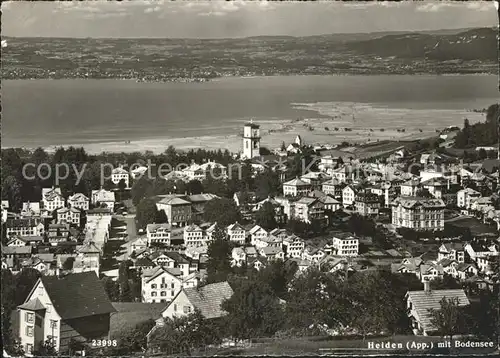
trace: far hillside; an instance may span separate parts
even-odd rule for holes
[[[499,132],[498,127],[500,123],[500,104],[499,103],[489,106],[486,112],[486,121],[470,125],[468,119],[465,119],[463,129],[456,135],[454,147],[466,149],[469,148],[474,148],[478,146],[490,146],[498,143],[498,134]]]
[[[441,35],[420,33],[390,34],[379,38],[362,41],[347,43],[346,47],[359,53],[364,54],[371,54],[383,57],[394,56],[400,58],[412,58],[444,61],[453,60],[494,60],[498,58],[497,33],[494,28],[480,28],[470,30],[456,34],[439,34]]]

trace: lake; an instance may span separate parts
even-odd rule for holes
[[[498,77],[493,75],[435,76],[286,76],[243,78],[226,78],[204,83],[139,83],[129,80],[3,80],[2,97],[2,142],[4,147],[20,146],[31,147],[79,143],[104,142],[160,138],[174,138],[207,135],[234,134],[239,131],[242,122],[252,118],[258,122],[295,119],[322,116],[319,103],[344,103],[365,104],[393,109],[444,110],[460,110],[486,107],[498,101]],[[436,118],[429,124],[441,129],[445,123]],[[463,118],[457,116],[456,125],[462,125]],[[398,123],[400,127],[413,123]]]

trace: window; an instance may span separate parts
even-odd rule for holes
[[[156,289],[157,287],[157,285],[156,284],[152,284],[151,287],[151,289]]]
[[[26,353],[32,353],[33,347],[33,345],[31,344],[26,344]]]
[[[166,292],[165,291],[161,291],[160,295],[162,296],[166,296]]]
[[[187,314],[191,312],[191,307],[189,306],[184,306],[183,310],[185,314]]]
[[[171,288],[174,289],[175,288],[175,284],[173,281],[171,284]]]
[[[155,292],[151,292],[151,296],[153,297],[157,296],[157,293]]]
[[[177,310],[177,304],[174,304],[173,307],[174,312],[178,311]]]
[[[25,321],[29,323],[33,323],[34,321],[34,313],[28,312],[26,312],[25,317]]]
[[[57,337],[55,336],[48,335],[47,338],[49,340],[53,343],[51,344],[57,345]]]
[[[50,320],[50,328],[57,329],[57,322],[58,324],[57,320]]]
[[[33,326],[26,326],[26,336],[31,337],[33,337]]]

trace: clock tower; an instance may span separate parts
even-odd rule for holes
[[[256,124],[254,124],[252,120],[244,125],[243,140],[243,152],[242,157],[246,159],[251,159],[260,156],[260,126]]]

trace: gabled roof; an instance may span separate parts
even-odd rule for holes
[[[305,182],[298,178],[296,178],[284,183],[283,184],[283,185],[294,186],[310,186],[310,184]]]
[[[209,193],[204,193],[200,194],[197,194],[189,195],[185,198],[189,201],[193,203],[201,203],[212,200],[212,199],[219,198],[217,195]]]
[[[183,289],[189,301],[196,309],[200,310],[202,315],[207,319],[218,318],[226,315],[228,313],[223,310],[221,306],[224,301],[230,298],[233,294],[233,290],[227,281],[215,283],[201,287],[187,288]]]
[[[237,223],[232,223],[234,224],[230,224],[227,228],[228,231],[238,230],[241,231],[245,231],[245,229],[241,224]]]
[[[190,202],[179,197],[175,196],[167,196],[165,197],[161,197],[158,203],[168,205],[186,205],[191,204]]]
[[[263,252],[265,256],[276,255],[284,251],[282,249],[281,247],[270,247],[268,246],[261,249],[261,252]]]
[[[258,225],[254,225],[249,231],[250,234],[252,235],[259,231],[263,230],[263,231],[267,232],[267,231]]]
[[[99,201],[110,201],[114,202],[115,200],[115,193],[104,189],[100,189],[98,190],[92,190],[92,197],[96,197],[96,200]]]
[[[111,173],[114,174],[128,174],[128,171],[121,167],[116,167],[118,168],[114,168]]]
[[[320,201],[316,198],[308,197],[302,197],[295,203],[298,204],[304,204],[308,206],[310,206]]]
[[[160,229],[165,230],[170,230],[170,224],[164,223],[160,224],[147,224],[147,226],[146,228],[147,232],[155,232]]]
[[[17,307],[17,308],[25,310],[34,311],[44,310],[46,309],[42,304],[38,298],[35,298]]]
[[[54,276],[42,276],[40,279],[47,292],[54,307],[63,320],[111,313],[115,311],[104,289],[95,272],[81,272],[67,275],[61,278]]]
[[[188,232],[199,231],[204,231],[197,225],[195,224],[191,224],[189,225],[184,228],[184,231]]]
[[[145,257],[141,257],[135,261],[134,266],[139,267],[153,267],[156,265],[150,259]]]
[[[68,198],[69,201],[73,201],[82,200],[88,201],[90,200],[88,197],[81,193],[76,193],[72,195]]]
[[[418,316],[419,321],[424,330],[428,331],[430,330],[434,330],[435,328],[431,321],[432,317],[429,311],[431,309],[438,310],[441,308],[440,301],[445,297],[448,299],[458,299],[459,306],[468,306],[470,303],[463,289],[448,289],[450,290],[410,291],[407,294],[408,299],[410,299]]]
[[[173,260],[178,264],[189,264],[189,260],[188,260],[178,252],[171,251],[169,252],[165,252],[164,255],[172,259]]]
[[[401,205],[405,208],[411,208],[415,207],[419,205],[423,206],[425,208],[444,208],[445,206],[444,202],[441,199],[431,198],[414,197],[400,196],[393,201],[392,205]]]

